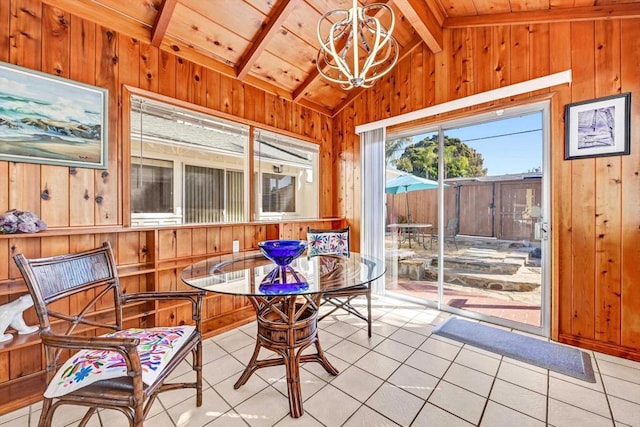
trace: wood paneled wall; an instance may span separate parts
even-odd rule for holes
[[[256,241],[266,238],[303,238],[308,224],[326,225],[323,221],[274,225],[245,224],[192,230],[188,227],[171,230],[132,230],[123,227],[123,200],[125,176],[123,161],[129,154],[122,149],[123,136],[128,133],[122,113],[124,85],[135,87],[202,106],[249,124],[302,137],[320,144],[321,169],[326,172],[320,175],[320,218],[335,217],[333,181],[333,158],[331,118],[188,61],[182,58],[35,0],[0,0],[0,61],[109,89],[108,132],[108,170],[98,170],[0,161],[0,213],[13,208],[34,211],[49,225],[50,231],[33,235],[14,235],[0,238],[0,305],[27,292],[11,257],[15,252],[23,252],[30,257],[47,256],[92,248],[107,240],[114,243],[124,288],[135,290],[175,289],[179,284],[180,270],[199,258],[231,252],[231,240],[241,240],[241,250],[257,249]],[[42,389],[42,351],[37,338],[29,337],[4,344],[0,351],[0,414],[39,400]],[[213,296],[207,299],[202,311],[209,319],[204,332],[210,334],[242,323],[251,318],[251,309],[243,297]],[[155,309],[131,318],[143,325],[158,321],[180,322],[184,308],[156,304]],[[221,233],[218,244],[202,243],[215,232]],[[36,318],[29,311],[28,323],[33,324]]]
[[[355,125],[370,122],[567,69],[573,69],[573,84],[517,97],[521,99],[547,93],[552,94],[551,142],[552,196],[552,336],[558,340],[640,360],[640,195],[640,78],[640,21],[629,19],[529,25],[521,25],[445,30],[443,51],[435,56],[423,45],[401,62],[389,76],[355,100],[334,118],[334,142],[340,171],[335,184],[341,195],[337,201],[339,214],[344,214],[357,234],[359,227],[360,191],[359,140],[353,131]],[[631,155],[564,161],[564,105],[571,103],[623,92],[632,92]],[[513,100],[503,100],[494,104],[508,106]]]
[[[40,215],[50,227],[122,225],[121,196],[121,159],[128,154],[120,151],[123,130],[120,118],[122,104],[128,100],[122,98],[122,85],[129,85],[199,105],[274,129],[280,129],[312,139],[321,145],[321,162],[324,169],[332,168],[330,139],[332,121],[329,117],[193,63],[105,27],[83,20],[37,0],[8,0],[0,2],[0,60],[69,79],[109,89],[108,170],[78,169],[72,172],[66,167],[0,162],[0,211],[12,208],[30,210]],[[333,217],[332,190],[332,173],[321,174],[321,217]],[[41,199],[40,194],[47,189],[48,200]]]

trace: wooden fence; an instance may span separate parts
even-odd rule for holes
[[[497,238],[503,240],[535,240],[534,232],[535,226],[541,215],[541,177],[524,179],[488,181],[460,181],[450,184],[444,191],[445,225],[454,218],[458,219],[457,234]],[[429,189],[387,196],[387,223],[401,222],[424,223],[433,224],[435,234],[438,229],[438,214],[437,189]]]

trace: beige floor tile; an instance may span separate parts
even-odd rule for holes
[[[410,320],[398,314],[397,315],[395,310],[382,316],[378,320],[377,318],[378,322],[382,322],[386,324],[394,326],[399,328],[406,324]]]
[[[344,339],[327,331],[319,331],[318,334],[319,341],[323,350],[327,350],[338,343]],[[308,347],[314,351],[315,351],[315,345]]]
[[[546,395],[548,387],[548,379],[547,375],[534,370],[527,369],[522,365],[517,365],[503,361],[500,366],[496,377],[503,380],[542,394]]]
[[[149,416],[145,421],[145,425],[149,425],[155,427],[174,427],[175,425],[171,419],[171,418],[167,412],[162,411],[154,416]],[[105,426],[115,427],[115,424],[105,424]],[[127,424],[123,424],[123,427],[129,425]]]
[[[477,424],[480,420],[481,415],[486,401],[486,398],[480,396],[455,385],[441,381],[427,401],[473,424]]]
[[[288,398],[272,387],[268,387],[258,393],[234,408],[234,409],[242,418],[246,422],[252,426],[271,426],[286,416],[290,412]]]
[[[234,377],[239,376],[246,366],[229,354],[227,355],[210,363],[203,365],[202,370],[203,378],[208,384],[213,385],[217,384],[217,383],[230,377]]]
[[[605,389],[608,395],[631,401],[640,401],[640,384],[634,383],[617,378],[604,375],[601,376],[604,383]]]
[[[622,358],[606,354],[597,352],[593,352],[597,362],[602,361],[600,360],[607,361],[613,363],[623,365],[632,368],[640,370],[640,362]]]
[[[396,360],[402,362],[408,358],[415,350],[415,348],[406,345],[392,339],[386,339],[377,346],[375,347],[374,351]]]
[[[343,340],[338,343],[325,351],[325,353],[339,358],[351,364],[357,361],[369,351],[368,349],[352,342],[347,340]]]
[[[237,389],[234,389],[234,385],[237,381],[237,377],[231,377],[224,380],[213,386],[214,390],[231,406],[233,407],[237,405],[266,388],[270,385],[258,375],[255,374],[250,377],[246,383]]]
[[[549,397],[606,417],[610,417],[610,411],[605,394],[593,390],[573,383],[550,377],[549,382]]]
[[[88,408],[74,405],[62,405],[55,410],[52,420],[52,426],[65,426],[71,423],[77,423],[85,414]],[[38,420],[41,414],[41,411],[36,411],[31,413],[31,420]],[[94,413],[93,417],[98,417],[98,415]]]
[[[373,325],[372,332],[376,334],[384,337],[388,337],[400,329],[398,326],[394,326],[387,323],[376,321],[377,322]]]
[[[6,414],[0,416],[0,425],[7,423],[15,419],[24,417],[25,415],[29,416],[30,408],[31,407],[28,406],[21,408]]]
[[[601,374],[622,379],[633,383],[640,384],[640,369],[622,364],[616,363],[606,360],[601,360],[597,362]]]
[[[557,427],[614,427],[613,421],[610,418],[601,416],[596,414],[560,401],[553,399],[549,399],[548,423],[552,426]]]
[[[413,427],[433,427],[437,426],[456,427],[470,427],[474,425],[442,409],[427,402],[411,425]]]
[[[609,403],[610,403],[613,415],[615,421],[620,422],[633,427],[640,427],[640,395],[634,395],[634,401],[625,400],[615,397],[609,397]]]
[[[400,328],[388,337],[393,340],[404,344],[409,346],[413,348],[417,348],[426,340],[425,336],[419,333],[414,332],[408,328]]]
[[[443,379],[449,382],[459,386],[482,396],[488,397],[494,380],[494,377],[453,362],[447,371]]]
[[[497,379],[491,391],[490,400],[493,401],[544,422],[546,421],[547,404],[547,400],[546,396],[504,381]]]
[[[226,351],[216,344],[213,340],[209,339],[203,341],[203,364],[206,364],[216,360],[226,355]]]
[[[375,326],[371,336],[369,339],[367,330],[361,330],[349,336],[347,339],[352,342],[362,346],[368,349],[372,349],[380,343],[385,340],[385,337],[376,333]]]
[[[301,364],[301,369],[307,370],[324,381],[329,382],[333,381],[336,377],[326,371],[324,367],[321,364],[313,362]],[[338,372],[342,372],[351,365],[339,358],[331,356],[332,355],[324,354],[329,362]]]
[[[486,408],[479,427],[543,427],[547,424],[541,421],[501,405],[495,402],[489,401]]]
[[[209,388],[203,392],[203,405],[197,408],[195,400],[186,400],[174,406],[168,408],[167,412],[177,427],[198,427],[203,426],[214,420],[221,415],[227,412],[231,408],[213,389]]]
[[[382,384],[383,380],[355,366],[351,366],[342,372],[333,380],[331,384],[342,391],[361,402],[365,402]]]
[[[215,343],[227,352],[231,353],[244,347],[251,345],[255,345],[255,337],[252,337],[244,333],[239,330],[234,330],[235,333],[232,333],[215,340]]]
[[[502,358],[503,363],[504,362],[509,363],[513,365],[519,366],[542,374],[546,376],[548,376],[549,372],[549,370],[545,368],[544,368],[534,365],[515,359],[506,356]]]
[[[207,427],[246,427],[247,423],[243,419],[235,410],[231,410],[223,414],[207,425]]]
[[[371,408],[397,423],[404,426],[409,425],[418,413],[424,404],[424,400],[397,387],[389,383],[385,383],[366,401],[366,405]]]
[[[439,378],[442,377],[452,362],[429,353],[417,350],[406,360],[405,364]]]
[[[446,342],[435,339],[433,335],[425,341],[419,348],[421,350],[451,361],[457,356],[460,351],[460,347],[451,344]]]
[[[434,390],[439,380],[439,379],[407,365],[403,365],[399,367],[387,381],[404,390],[426,400]]]
[[[494,375],[497,373],[500,362],[501,361],[492,357],[469,350],[465,347],[460,352],[454,360],[457,363],[482,372],[489,375]]]
[[[351,415],[357,411],[362,404],[355,399],[331,385],[328,385],[304,402],[304,409],[317,420],[328,426],[335,426],[342,425]]]
[[[10,419],[5,419],[0,425],[3,427],[17,427],[34,426],[34,427],[38,425],[38,418],[33,416],[30,423],[29,413],[16,416],[11,416]],[[40,413],[38,411],[37,416],[39,417]]]
[[[309,413],[305,412],[301,417],[297,418],[293,418],[289,415],[287,415],[274,425],[277,427],[323,427],[323,424],[314,418]],[[219,427],[227,427],[222,425]]]
[[[347,323],[338,321],[333,323],[324,329],[327,332],[331,333],[340,337],[345,338],[359,331],[361,329],[355,326],[354,326]]]
[[[370,351],[356,362],[354,365],[366,371],[375,376],[385,380],[402,364],[395,360],[374,351]]]
[[[352,415],[342,427],[369,427],[373,426],[380,427],[394,427],[399,425],[397,424],[375,411],[363,405],[356,413]]]

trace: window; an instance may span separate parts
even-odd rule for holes
[[[294,176],[263,173],[262,176],[262,212],[276,212],[295,213],[295,195],[296,179]]]
[[[173,162],[169,161],[145,158],[132,157],[131,177],[132,181],[131,192],[131,202],[132,212],[137,213],[173,213]]]
[[[319,151],[317,145],[273,132],[255,128],[132,94],[130,115],[131,145],[131,226],[207,223],[236,223],[249,221],[248,181],[253,180],[254,219],[301,218],[318,218]],[[254,174],[247,173],[249,161],[249,138],[252,133],[254,140]]]
[[[255,130],[254,135],[254,159],[256,186],[256,219],[285,218],[316,218],[318,213],[318,147],[314,144],[262,130]]]
[[[200,223],[237,222],[246,221],[248,205],[245,201],[245,169],[249,127],[196,112],[136,96],[131,96],[131,222],[133,226]]]

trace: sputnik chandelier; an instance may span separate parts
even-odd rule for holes
[[[317,56],[316,65],[320,74],[329,81],[341,84],[344,89],[350,89],[356,87],[371,88],[375,81],[389,72],[395,64],[398,58],[398,45],[392,34],[395,22],[395,18],[392,10],[388,5],[376,3],[359,8],[357,0],[353,0],[353,7],[349,10],[340,9],[327,12],[321,18],[318,24],[317,33],[320,46]],[[384,28],[380,21],[387,12],[390,16],[390,24],[388,29]],[[323,29],[329,28],[328,33],[323,33]]]

